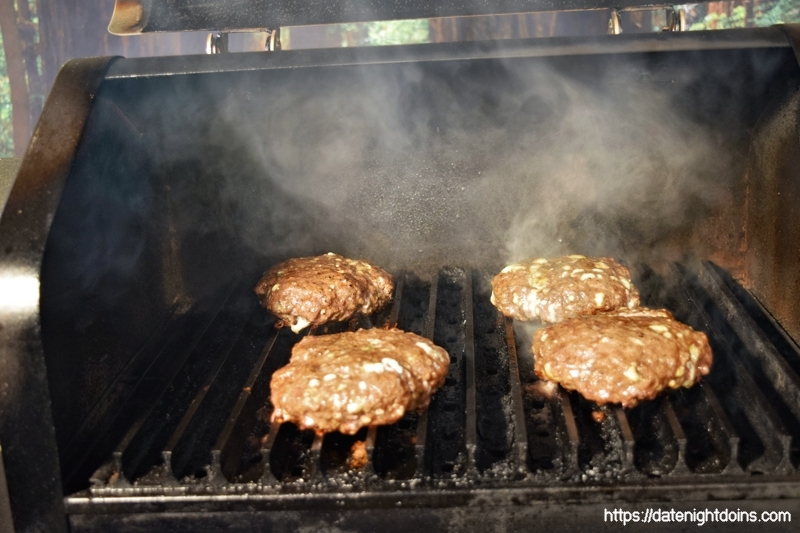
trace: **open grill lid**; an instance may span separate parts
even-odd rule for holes
[[[109,27],[111,34],[125,35],[149,32],[198,31],[255,31],[287,26],[443,17],[519,13],[528,12],[580,10],[641,7],[665,5],[669,2],[656,0],[485,0],[466,2],[459,0],[222,0],[215,1],[198,0],[116,0],[114,12]]]

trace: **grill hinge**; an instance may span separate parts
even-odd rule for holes
[[[206,54],[221,54],[229,52],[229,32],[214,31],[210,33],[207,38],[206,49]],[[268,52],[276,51],[281,49],[280,36],[280,28],[269,30],[268,28],[261,31],[266,34],[264,50]]]
[[[211,32],[208,36],[206,46],[206,54],[220,54],[228,52],[229,34],[221,32]]]

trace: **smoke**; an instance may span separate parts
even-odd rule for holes
[[[613,61],[590,56],[569,61],[528,60],[464,63],[370,65],[332,69],[273,71],[256,92],[252,87],[231,92],[220,108],[227,143],[246,147],[247,156],[258,169],[246,177],[228,174],[223,186],[222,198],[237,205],[236,232],[254,252],[278,257],[330,251],[373,260],[391,269],[429,270],[446,264],[490,268],[527,257],[579,253],[616,256],[629,261],[660,260],[684,253],[693,233],[712,213],[732,206],[731,186],[743,177],[735,134],[720,129],[680,99],[694,99],[703,69],[682,69],[678,63],[656,67],[630,59]],[[270,195],[258,194],[267,186]]]
[[[560,117],[543,139],[525,137],[524,144],[533,145],[538,139],[540,148],[534,152],[515,153],[515,165],[519,170],[514,182],[516,189],[535,198],[529,205],[517,204],[505,238],[505,256],[508,262],[534,256],[551,256],[577,252],[590,254],[622,256],[631,262],[660,252],[653,247],[698,221],[711,210],[732,203],[723,178],[730,161],[716,149],[712,131],[678,114],[672,101],[676,87],[645,83],[626,72],[621,78],[598,88],[553,77],[563,102]]]

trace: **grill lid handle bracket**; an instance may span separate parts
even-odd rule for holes
[[[280,27],[270,30],[264,30],[267,34],[264,50],[268,52],[276,51],[281,49],[280,34]]]
[[[208,34],[206,45],[206,54],[211,55],[229,53],[229,32],[213,31]],[[261,30],[266,34],[264,50],[268,52],[276,51],[281,49],[280,36],[280,27],[272,30],[268,29]]]
[[[213,55],[227,53],[229,52],[229,33],[215,31],[210,33],[207,38],[206,47],[206,54]]]

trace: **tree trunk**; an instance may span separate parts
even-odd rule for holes
[[[44,99],[46,92],[37,59],[41,49],[36,39],[36,27],[33,22],[29,5],[29,0],[17,0],[18,27],[23,46],[23,56],[27,73],[30,111],[30,124],[35,125],[41,112]]]
[[[70,25],[70,14],[66,4],[66,0],[38,0],[39,25],[42,54],[43,80],[44,87],[49,91],[61,66],[71,57],[72,45],[71,32],[75,30]]]
[[[30,135],[30,111],[29,98],[22,44],[17,25],[17,16],[12,0],[0,1],[0,28],[2,32],[12,107],[13,136],[15,155],[20,158],[27,147]]]

